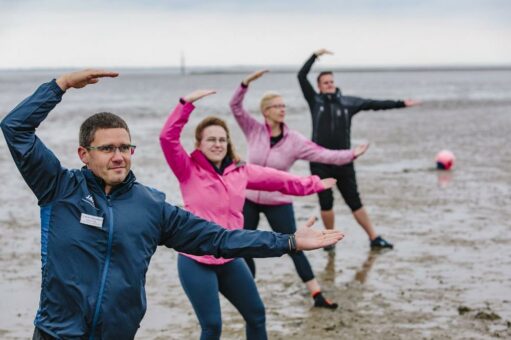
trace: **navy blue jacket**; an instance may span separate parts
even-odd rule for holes
[[[268,232],[229,231],[213,223],[208,222],[166,202],[164,194],[137,182],[131,171],[125,181],[106,195],[100,180],[86,168],[70,170],[62,167],[58,159],[41,141],[35,134],[35,130],[48,114],[61,100],[63,92],[54,80],[40,86],[33,95],[27,98],[5,117],[0,124],[13,158],[25,181],[37,197],[41,215],[41,228],[42,284],[39,307],[34,323],[39,328],[54,337],[61,339],[133,339],[146,310],[145,278],[150,260],[158,245],[164,245],[182,252],[200,255],[209,254],[220,257],[237,257],[241,256],[260,257],[280,256],[288,251],[289,236]],[[102,224],[97,227],[79,222],[84,214],[103,218]]]
[[[312,141],[324,147],[331,149],[351,149],[351,119],[357,113],[364,110],[385,110],[405,107],[404,101],[398,100],[375,100],[343,95],[339,89],[333,94],[316,93],[313,87],[307,79],[307,75],[317,57],[314,53],[306,62],[299,71],[298,76],[299,83],[310,110],[312,117]]]

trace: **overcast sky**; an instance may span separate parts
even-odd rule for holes
[[[511,64],[511,0],[360,0],[356,1],[296,0],[213,0],[209,1],[187,0],[112,0],[108,1],[90,0],[85,1],[63,0],[0,0],[0,68],[141,66],[145,67],[178,66],[183,52],[188,66],[277,65],[299,65],[316,49],[324,47],[334,51],[336,55],[323,58],[324,65],[353,66],[421,66],[450,65],[458,66]]]

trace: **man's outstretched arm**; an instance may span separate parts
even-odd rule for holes
[[[0,125],[12,156],[17,167],[25,180],[38,199],[41,205],[50,201],[56,188],[59,176],[64,172],[58,159],[43,143],[35,134],[35,130],[51,111],[61,100],[63,95],[68,88],[73,87],[79,88],[91,83],[97,82],[98,78],[102,76],[116,76],[117,74],[109,72],[100,72],[92,70],[88,70],[64,75],[55,80],[41,85],[34,93],[19,104],[3,119]]]
[[[353,101],[355,108],[355,113],[359,111],[370,110],[384,110],[409,107],[420,105],[420,102],[415,100],[410,99],[402,100],[380,100],[366,99],[354,97],[344,97],[349,101]]]
[[[243,257],[276,257],[294,251],[318,249],[336,243],[345,236],[342,232],[334,230],[328,231],[311,228],[315,220],[311,219],[293,235],[287,235],[267,231],[229,230],[195,216],[184,210],[166,203],[164,218],[165,219],[160,243],[182,252],[198,255],[211,255],[224,258]]]

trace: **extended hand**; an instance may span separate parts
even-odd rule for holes
[[[355,157],[356,158],[357,158],[366,152],[369,146],[369,144],[362,144],[357,146],[356,146],[353,150]]]
[[[330,51],[326,49],[322,48],[323,49],[320,49],[314,52],[314,55],[315,53],[316,57],[319,57],[325,54],[328,54],[333,55],[333,52]]]
[[[311,250],[325,247],[336,243],[344,238],[344,234],[340,231],[336,230],[319,230],[311,228],[314,223],[316,219],[315,217],[310,217],[304,226],[300,227],[295,234],[296,245],[298,251],[303,250]]]
[[[336,184],[337,180],[333,178],[324,178],[326,179],[322,179],[321,181],[325,189],[325,190],[330,189]]]
[[[192,103],[196,101],[197,100],[202,99],[202,98],[216,93],[216,91],[214,90],[197,90],[183,97],[183,99],[187,102]]]
[[[94,84],[98,82],[99,78],[108,77],[118,77],[119,73],[110,71],[90,69],[65,74],[59,77],[56,82],[63,91],[65,91],[70,88],[82,88],[90,84]]]
[[[403,101],[405,102],[404,103],[406,107],[416,106],[421,104],[421,102],[416,100],[411,99],[407,99]]]
[[[249,75],[243,80],[243,84],[248,86],[252,81],[256,80],[262,76],[266,73],[270,71],[266,69],[264,70],[260,70],[253,73]]]

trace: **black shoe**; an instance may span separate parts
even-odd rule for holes
[[[331,309],[336,309],[338,308],[338,304],[331,301],[325,298],[324,297],[320,291],[319,293],[315,294],[314,299],[314,307],[324,308]]]
[[[370,246],[372,250],[383,249],[393,249],[394,245],[384,239],[380,236],[377,236],[375,239],[370,242]]]
[[[334,252],[335,250],[335,244],[334,244],[327,246],[322,249],[325,251],[330,252]]]

